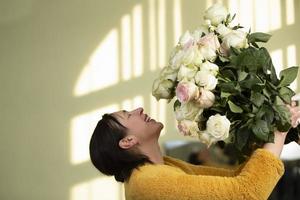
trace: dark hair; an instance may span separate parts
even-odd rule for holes
[[[94,166],[101,172],[106,175],[113,175],[117,181],[122,182],[128,180],[133,170],[146,163],[152,163],[147,156],[140,153],[135,149],[124,149],[119,146],[119,141],[124,138],[127,134],[127,128],[120,123],[113,115],[109,114],[105,114],[102,118],[98,123],[93,133],[91,138],[89,147],[90,155],[91,160]]]

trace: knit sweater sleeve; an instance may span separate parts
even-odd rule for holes
[[[194,175],[188,174],[181,169],[165,165],[148,165],[143,167],[139,170],[135,170],[131,176],[128,183],[125,184],[126,197],[130,200],[175,200],[179,199],[184,200],[199,200],[203,199],[218,200],[229,200],[233,199],[238,200],[266,200],[274,188],[276,184],[284,172],[284,167],[282,161],[265,149],[257,149],[253,154],[237,176],[232,177],[228,177],[204,175]]]
[[[226,168],[218,167],[207,166],[199,165],[194,165],[178,159],[166,156],[164,158],[165,163],[172,166],[178,167],[184,171],[189,174],[202,175],[221,176],[234,176],[238,175],[246,163],[243,163],[230,169]]]

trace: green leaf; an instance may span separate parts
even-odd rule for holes
[[[267,123],[268,122],[266,122],[262,120],[255,120],[254,123],[251,128],[252,128],[252,130],[256,137],[262,140],[262,141],[266,141],[268,140],[269,130]]]
[[[235,76],[234,72],[231,71],[233,70],[228,69],[224,70],[223,70],[219,72],[223,75],[222,76],[231,80],[236,80],[236,76]]]
[[[264,33],[260,32],[257,32],[250,34],[248,38],[249,43],[258,42],[268,42],[268,41],[271,37],[271,35],[269,34]]]
[[[276,95],[275,100],[274,102],[276,106],[284,106],[285,105],[281,98],[278,96],[277,97]]]
[[[255,105],[258,107],[259,107],[264,103],[265,97],[263,94],[255,92],[251,92],[251,96],[250,99],[254,104]]]
[[[232,94],[227,92],[222,91],[221,92],[221,98],[227,98]]]
[[[180,101],[178,100],[176,100],[173,105],[173,110],[175,111],[177,107],[180,107],[181,105]]]
[[[276,96],[276,99],[273,105],[273,109],[275,110],[276,126],[277,127],[279,131],[288,131],[288,130],[290,127],[290,120],[291,114],[288,109],[285,105],[283,101],[279,98],[281,97]]]
[[[290,85],[296,78],[298,73],[298,67],[292,67],[285,69],[280,72],[280,81],[279,86],[281,87]]]
[[[259,77],[252,73],[248,73],[250,74],[247,77],[247,78],[240,82],[240,86],[243,88],[244,88],[253,89],[251,88],[255,85],[258,85],[263,83],[259,78]]]
[[[231,58],[231,65],[238,69],[240,69],[243,71],[257,73],[257,70],[260,70],[264,68],[270,69],[272,62],[271,63],[271,58],[268,52],[265,48],[260,48],[258,49],[253,47],[249,47],[241,52],[241,53],[237,55],[233,55]]]
[[[230,49],[230,53],[231,51],[230,55],[231,54],[239,55],[241,52],[242,51],[238,49],[231,46]]]
[[[263,91],[263,93],[265,96],[266,97],[270,100],[272,93],[266,88],[264,88]]]
[[[236,140],[238,149],[241,150],[242,150],[242,149],[246,144],[248,140],[249,136],[251,133],[251,131],[247,128],[249,127],[245,127],[243,128],[238,131],[237,130],[236,136]]]
[[[238,70],[237,74],[238,72],[238,81],[242,81],[243,80],[247,77],[248,73],[240,70]]]
[[[283,99],[285,103],[290,104],[291,102],[291,97],[296,93],[294,92],[289,88],[287,87],[283,87],[279,89],[279,96]]]
[[[265,113],[265,115],[263,117],[264,120],[267,121],[268,124],[272,124],[274,119],[274,112],[272,108],[272,107],[265,105],[264,104],[263,109]]]
[[[231,101],[228,101],[228,103],[230,110],[234,113],[242,113],[243,112],[242,108],[235,104]]]
[[[235,89],[235,84],[233,82],[229,82],[227,83],[220,83],[217,85],[221,90],[222,91],[230,93],[235,93],[240,92]]]

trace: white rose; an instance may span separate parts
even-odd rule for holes
[[[230,125],[230,121],[225,117],[227,116],[222,116],[219,114],[215,114],[217,115],[210,116],[206,124],[206,132],[213,138],[217,141],[224,140],[229,136]]]
[[[201,64],[203,59],[204,59],[202,55],[199,51],[197,46],[191,46],[190,48],[186,49],[182,52],[184,52],[183,54],[181,63],[187,65],[197,65],[197,66]]]
[[[195,66],[189,66],[181,65],[178,72],[178,81],[182,81],[183,79],[192,80],[197,72],[198,70],[199,69]]]
[[[172,53],[171,58],[170,56],[169,64],[172,69],[177,70],[178,70],[182,62],[183,57],[185,53],[183,50],[179,49],[176,48]]]
[[[172,80],[168,80],[160,79],[159,78],[155,80],[152,87],[152,94],[157,100],[162,99],[172,99],[174,97],[174,93],[172,93],[173,88],[174,86],[174,82],[170,81]]]
[[[202,63],[200,67],[200,70],[207,71],[211,73],[212,75],[216,76],[218,74],[219,68],[217,65],[208,61],[207,61],[203,63]]]
[[[229,28],[223,24],[219,24],[217,28],[216,27],[216,32],[218,32],[219,33],[221,37],[225,37],[224,36],[232,31],[233,30]]]
[[[197,85],[196,86],[193,82],[185,81],[186,80],[179,82],[176,88],[176,95],[178,99],[181,103],[186,103],[193,99],[198,98],[199,93],[199,89]]]
[[[205,59],[210,61],[213,62],[216,60],[217,56],[217,55],[215,50],[211,48],[206,46],[201,46],[199,50],[201,54]]]
[[[224,45],[229,49],[230,47],[239,48],[237,49],[244,48],[248,48],[248,46],[247,33],[244,32],[240,30],[234,30],[224,36],[223,41]]]
[[[205,90],[202,88],[200,88],[200,94],[198,99],[196,99],[196,101],[199,105],[200,107],[204,108],[208,108],[212,106],[214,104],[215,100],[215,96],[211,91]]]
[[[178,127],[179,132],[183,134],[184,136],[188,136],[197,137],[199,132],[198,124],[194,121],[187,120],[183,120],[179,122],[177,127]]]
[[[206,20],[210,20],[211,24],[215,26],[219,26],[217,25],[221,23],[221,22],[225,20],[228,14],[228,12],[226,8],[223,5],[219,4],[214,4],[205,11],[204,18]]]
[[[229,57],[230,53],[230,47],[227,46],[227,43],[226,45],[223,41],[218,51],[218,53],[222,56],[226,58],[227,57]]]
[[[216,52],[220,46],[220,45],[219,41],[217,37],[214,33],[209,33],[211,34],[208,34],[199,39],[198,43],[200,52],[206,60],[209,60],[213,62],[216,58],[217,56]]]
[[[208,47],[215,50],[216,51],[220,46],[220,45],[217,35],[214,34],[214,33],[210,33],[200,38],[198,42],[199,45],[202,46]]]
[[[164,67],[160,73],[160,79],[171,80],[174,82],[177,78],[178,70],[175,70],[169,66],[165,66],[167,67]]]
[[[208,34],[208,28],[204,26],[201,26],[195,30],[192,34],[193,37],[195,42],[198,43],[203,34],[206,34],[204,35]]]
[[[185,119],[187,120],[198,121],[199,116],[202,114],[203,110],[202,108],[198,107],[195,103],[191,102],[187,102],[189,103],[181,104],[181,105],[176,107],[175,110],[175,116],[177,121],[181,121]]]
[[[192,40],[193,42],[193,38],[189,31],[187,31],[183,34],[182,34],[179,40],[179,44],[182,46],[184,46]]]
[[[208,146],[208,147],[212,145],[211,144],[215,143],[216,142],[206,131],[202,131],[199,135],[198,133],[198,137],[200,141]]]
[[[211,90],[215,89],[216,86],[218,82],[218,79],[209,72],[202,70],[201,70],[197,72],[195,78],[195,82],[200,86],[204,87],[205,90]]]

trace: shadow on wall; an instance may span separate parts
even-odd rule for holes
[[[5,92],[1,96],[1,113],[6,118],[1,119],[1,131],[3,138],[0,145],[3,161],[1,168],[2,180],[0,190],[0,199],[67,199],[72,200],[91,199],[123,199],[122,185],[118,184],[110,177],[103,177],[90,165],[88,151],[88,142],[93,129],[102,114],[120,109],[131,109],[142,105],[152,117],[164,122],[165,128],[161,142],[173,139],[183,139],[176,131],[171,105],[163,101],[157,102],[151,95],[152,82],[163,66],[167,64],[169,54],[184,29],[194,30],[200,23],[203,11],[215,1],[149,0],[114,0],[110,1],[94,0],[86,2],[77,0],[49,1],[26,0],[20,1],[13,0],[0,3],[1,64],[0,75],[1,82],[0,87]],[[231,12],[237,12],[237,20],[252,27],[254,31],[270,31],[274,36],[267,46],[271,52],[277,68],[294,65],[299,61],[299,41],[297,37],[299,15],[295,11],[299,6],[298,1],[286,0],[269,0],[257,1],[227,0],[222,2],[228,6]],[[18,149],[11,152],[12,146]],[[293,87],[297,89],[296,82]]]

